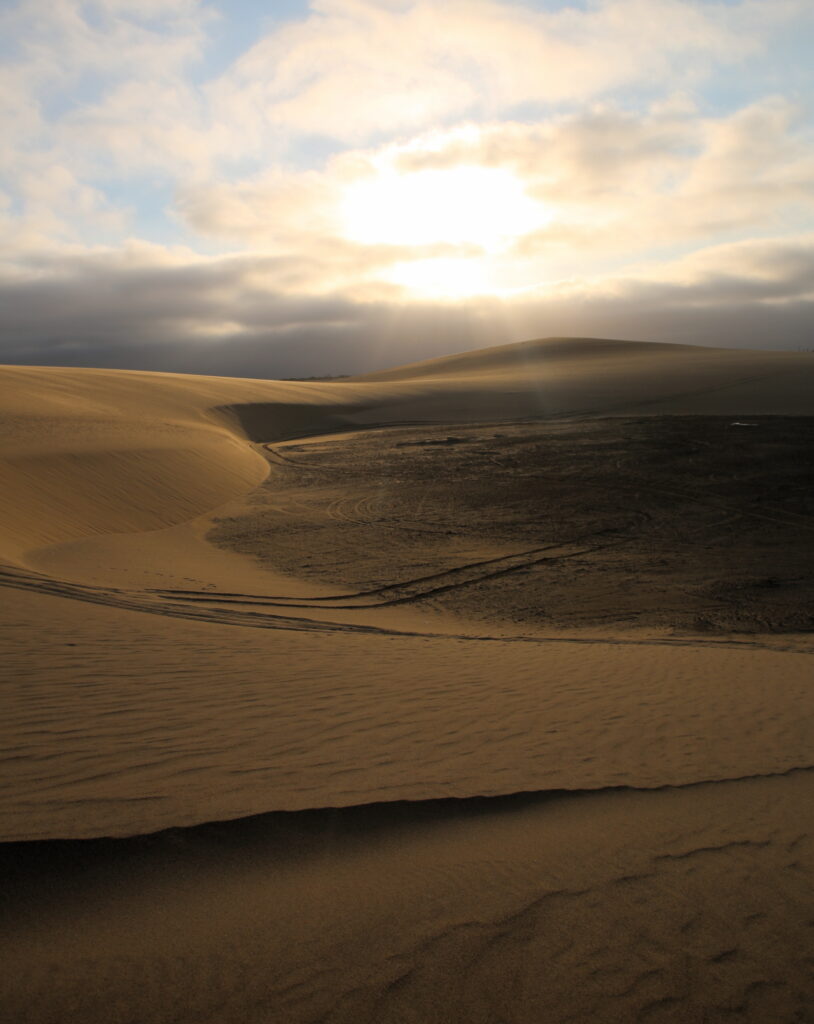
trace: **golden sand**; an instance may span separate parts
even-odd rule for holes
[[[808,1021],[814,1000],[807,946],[813,915],[811,635],[794,615],[795,598],[765,568],[784,538],[803,579],[810,519],[800,487],[745,509],[743,494],[699,483],[691,507],[659,477],[658,531],[641,458],[634,478],[617,447],[651,444],[641,418],[695,417],[720,423],[814,415],[814,358],[809,354],[749,352],[583,339],[551,339],[450,357],[342,382],[270,382],[114,371],[0,368],[0,571],[3,643],[0,853],[7,881],[0,1019],[12,1021],[371,1021]],[[551,430],[604,417],[634,425],[613,435],[618,476],[597,520],[571,479],[569,514],[522,499],[541,444],[610,445],[610,437]],[[668,559],[673,499],[677,552],[692,534],[698,564],[720,557],[705,538],[737,537],[738,593],[705,590]],[[651,617],[662,593],[750,606],[749,615],[708,616],[707,630]],[[767,420],[755,436],[774,462],[791,435]],[[616,581],[591,602],[595,580]]]

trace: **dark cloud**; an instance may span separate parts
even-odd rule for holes
[[[814,304],[809,294],[814,274],[814,246],[784,242],[736,247],[688,259],[689,282],[617,279],[611,290],[584,287],[510,302],[481,298],[455,304],[408,303],[387,297],[362,303],[340,295],[290,296],[258,285],[258,275],[273,279],[273,263],[246,258],[217,260],[173,267],[91,259],[40,267],[37,279],[0,281],[0,362],[25,364],[111,367],[258,377],[278,377],[355,373],[448,353],[537,336],[586,335],[739,347],[781,349],[814,348]]]

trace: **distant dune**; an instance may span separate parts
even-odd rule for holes
[[[810,823],[814,713],[807,606],[814,507],[805,468],[814,406],[814,355],[557,337],[488,349],[336,381],[261,381],[86,369],[0,367],[0,626],[3,638],[0,864],[12,887],[6,909],[0,1018],[17,1021],[393,1022],[809,1020],[814,994],[803,951],[810,922],[814,845]]]
[[[663,413],[806,414],[814,407],[814,355],[744,351],[591,339],[544,339],[433,360],[359,378],[329,382],[270,382],[121,371],[0,367],[0,551],[13,559],[33,547],[97,533],[150,530],[186,521],[255,486],[268,470],[244,440],[268,441],[347,426],[422,420],[446,422],[583,414]]]

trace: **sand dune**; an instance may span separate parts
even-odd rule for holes
[[[190,519],[257,485],[267,472],[265,462],[246,445],[232,415],[217,408],[226,393],[232,402],[248,403],[261,397],[266,403],[296,396],[304,409],[319,402],[319,388],[301,394],[297,386],[143,373],[8,367],[2,369],[2,447],[0,451],[0,532],[3,554],[11,555],[61,540],[101,533],[150,530]],[[284,433],[289,424],[281,415],[279,430]]]
[[[0,551],[12,557],[44,544],[97,533],[148,530],[191,519],[259,483],[267,469],[243,440],[268,441],[355,425],[434,419],[441,422],[641,411],[655,413],[807,414],[814,404],[814,361],[809,354],[747,352],[588,339],[551,339],[449,357],[351,381],[319,382],[267,382],[118,371],[7,367],[0,370],[2,389],[0,464]]]
[[[803,944],[812,918],[810,791],[814,732],[807,602],[813,506],[804,468],[808,431],[781,417],[814,416],[814,359],[810,354],[742,352],[591,339],[549,339],[445,358],[347,381],[273,382],[90,370],[0,368],[0,580],[3,645],[0,853],[10,880],[0,1017],[15,1021],[713,1021],[806,1021],[812,994]]]
[[[616,786],[649,787],[781,773],[811,764],[810,654],[797,649],[761,649],[756,643],[651,643],[610,637],[539,643],[410,633],[291,617],[221,616],[168,607],[152,616],[133,611],[130,595],[98,595],[99,605],[7,589],[11,598],[7,621],[19,637],[14,674],[4,687],[6,754],[0,802],[0,826],[6,839],[124,835],[280,809],[345,806],[378,801]]]
[[[672,409],[676,401],[719,409],[737,401],[741,416],[781,408],[782,382],[794,378],[797,396],[814,395],[814,362],[807,356],[555,338],[451,357],[349,382],[267,382],[89,370],[5,369],[1,520],[7,619],[16,643],[4,697],[9,754],[0,810],[6,838],[118,835],[272,810],[538,790],[671,785],[783,772],[809,763],[808,642],[803,636],[690,636],[634,625],[565,628],[529,619],[519,628],[499,619],[509,592],[484,591],[484,612],[471,622],[466,598],[490,581],[538,569],[545,589],[556,585],[548,566],[587,567],[587,558],[641,532],[654,507],[631,508],[604,526],[549,508],[544,526],[510,498],[510,520],[528,524],[517,538],[486,518],[486,533],[465,515],[467,501],[477,517],[497,499],[494,457],[485,453],[468,484],[442,485],[440,513],[421,482],[389,480],[389,466],[426,440],[386,449],[375,433],[298,451],[278,446],[282,439],[374,423],[429,420],[443,407],[475,424],[487,414],[509,422],[552,400],[556,412]],[[805,515],[768,506],[785,545],[792,523],[807,527]],[[371,448],[385,452],[385,462],[349,473],[348,457]],[[383,497],[408,510],[415,489],[422,493],[412,521],[388,519]],[[258,543],[232,546],[229,524],[258,533]],[[745,512],[766,535],[767,507]],[[707,499],[712,519],[721,519],[720,498]]]
[[[414,364],[366,376],[358,380],[413,386],[415,396],[421,395],[423,411],[448,409],[439,419],[466,418],[466,411],[478,408],[482,417],[506,413],[506,401],[513,403],[518,416],[647,412],[651,414],[810,414],[814,365],[810,353],[758,352],[596,339],[564,339],[556,338],[497,347]]]

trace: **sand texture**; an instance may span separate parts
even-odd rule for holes
[[[777,780],[755,780],[652,793],[619,792],[455,804],[391,805],[289,816],[280,815],[142,840],[59,845],[47,851],[8,852],[16,873],[3,944],[5,1020],[42,1024],[72,1020],[162,1022],[326,1021],[332,1024],[565,1021],[810,1021],[814,987],[811,969],[811,873],[814,857],[811,829],[798,815],[814,798],[810,773]]]
[[[0,835],[5,888],[0,1017],[3,1021],[263,1022],[811,1021],[814,911],[812,628],[814,624],[814,356],[583,339],[550,339],[455,356],[346,381],[282,382],[91,370],[0,367],[0,643],[3,647]]]

